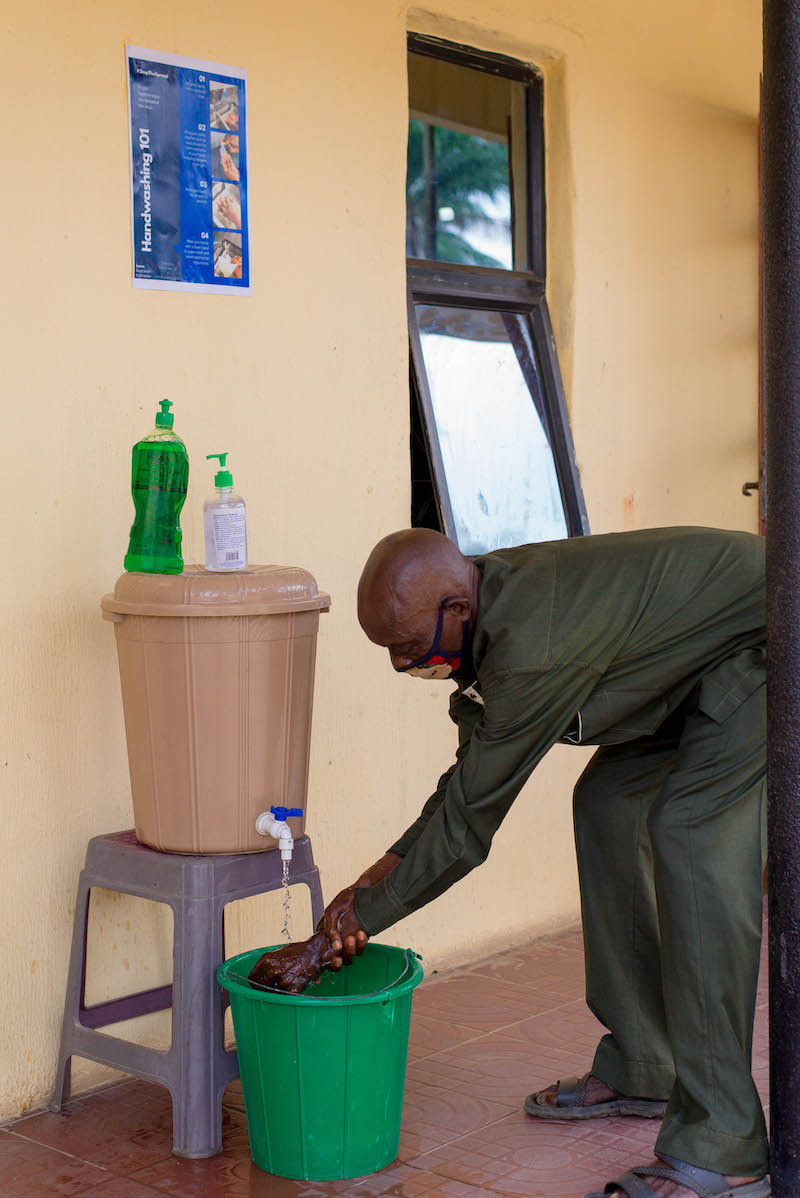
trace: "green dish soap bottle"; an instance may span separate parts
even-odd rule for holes
[[[160,400],[161,412],[157,413],[153,432],[135,445],[132,452],[132,495],[136,513],[124,562],[125,571],[179,574],[183,569],[179,516],[186,497],[188,482],[188,456],[184,443],[173,430],[173,415],[170,411],[171,400]]]

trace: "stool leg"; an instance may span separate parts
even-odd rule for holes
[[[308,881],[311,896],[313,928],[315,928],[324,915],[325,907],[318,868],[316,866]]]
[[[325,908],[318,867],[314,868],[292,879],[293,884],[300,883],[306,884],[310,891],[312,914],[312,931],[316,928],[324,913]]]
[[[71,1093],[71,1053],[73,1028],[79,1024],[85,989],[88,912],[91,887],[83,870],[79,881],[73,925],[72,941],[60,1046],[57,1064],[54,1093],[50,1105],[50,1110],[59,1111]]]
[[[216,980],[216,969],[223,959],[223,907],[218,899],[185,899],[175,911],[173,990],[173,1049],[176,1065],[172,1089],[173,1107],[173,1154],[180,1156],[197,1158],[215,1155],[222,1150],[222,1091],[225,1081],[217,1077],[218,1043],[222,1041],[223,1013],[222,991]]]

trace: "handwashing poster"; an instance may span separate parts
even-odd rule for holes
[[[250,295],[247,163],[246,71],[226,65],[126,46],[131,140],[133,287],[137,288]]]

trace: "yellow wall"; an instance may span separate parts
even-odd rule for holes
[[[59,7],[35,1],[18,9],[4,42],[3,83],[24,115],[6,160],[5,391],[4,519],[0,524],[4,683],[2,694],[4,1013],[0,1050],[0,1117],[44,1101],[52,1084],[76,882],[88,837],[132,824],[113,636],[97,605],[120,571],[131,515],[128,479],[130,445],[149,429],[158,398],[170,396],[194,465],[184,523],[187,558],[200,558],[204,453],[225,447],[248,506],[252,559],[304,564],[335,599],[322,623],[308,821],[328,896],[378,856],[415,815],[453,750],[444,687],[393,677],[384,655],[365,641],[354,618],[354,589],[363,560],[378,537],[407,523],[409,502],[407,368],[404,284],[405,32],[410,27],[539,63],[547,78],[551,301],[590,519],[595,531],[684,521],[754,528],[757,504],[739,493],[756,466],[756,129],[760,6],[753,0],[676,0],[670,7],[633,0],[438,0],[434,15],[382,0],[275,6],[240,0],[230,21],[206,0],[76,1]],[[130,285],[130,209],[124,52],[126,42],[248,67],[254,295],[249,299],[134,291]],[[570,825],[570,787],[586,752],[556,749],[543,764],[502,827],[487,865],[387,937],[421,950],[432,968],[495,950],[578,914]],[[163,918],[127,900],[99,896],[89,987],[95,1000],[168,977],[169,949]],[[275,907],[263,902],[257,915],[232,915],[232,945],[269,942],[278,930]],[[142,1034],[158,1038],[165,1022],[154,1017]],[[81,1072],[82,1085],[97,1082],[99,1069]]]

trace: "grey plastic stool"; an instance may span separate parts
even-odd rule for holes
[[[223,917],[225,904],[282,886],[281,856],[277,851],[230,855],[191,856],[160,852],[140,844],[132,830],[92,838],[87,849],[86,862],[79,881],[56,1088],[51,1109],[59,1110],[71,1091],[71,1055],[77,1055],[167,1086],[172,1096],[174,1154],[194,1158],[214,1155],[222,1149],[222,1098],[225,1087],[239,1076],[236,1052],[224,1047],[224,1012],[227,999],[216,981],[216,968],[225,959]],[[174,913],[173,984],[85,1007],[86,953],[90,888],[99,887],[168,904]],[[166,1052],[121,1040],[97,1030],[110,1024],[172,1007],[172,1044]],[[321,917],[324,907],[318,869],[314,865],[311,842],[307,836],[296,838],[289,868],[289,884],[305,883],[310,890],[314,926]]]

